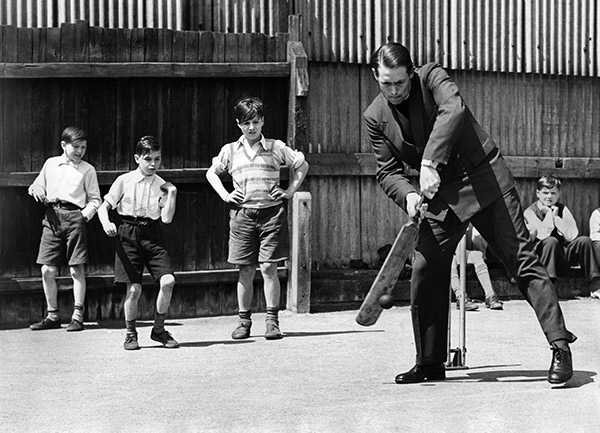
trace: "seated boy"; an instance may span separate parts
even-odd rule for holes
[[[487,243],[473,226],[470,224],[465,235],[467,240],[466,253],[467,265],[472,265],[476,275],[484,291],[485,297],[484,303],[486,307],[495,310],[503,310],[503,303],[498,298],[493,288],[485,258],[485,252],[487,248]],[[457,308],[459,308],[462,295],[460,288],[460,281],[458,273],[458,267],[460,264],[459,245],[453,259],[451,270],[451,287],[455,294],[457,301]],[[480,307],[467,297],[465,300],[465,311],[474,311]]]
[[[592,292],[600,289],[600,275],[591,239],[587,236],[578,236],[579,232],[574,217],[567,207],[558,201],[561,194],[561,181],[553,176],[547,175],[542,177],[537,181],[536,194],[538,200],[526,209],[524,213],[526,224],[534,240],[536,251],[552,279],[556,279],[560,272],[574,265],[580,264]]]
[[[83,313],[86,290],[85,265],[88,260],[86,223],[93,218],[101,202],[100,192],[96,172],[93,166],[83,160],[87,147],[87,135],[82,129],[75,127],[66,127],[62,133],[61,141],[62,155],[49,158],[44,164],[39,174],[27,191],[36,201],[44,203],[47,207],[44,220],[37,262],[41,264],[42,282],[47,304],[47,315],[41,322],[30,325],[30,329],[35,330],[61,328],[58,303],[58,290],[56,282],[56,276],[61,265],[67,260],[73,282],[74,308],[71,320],[66,329],[68,332],[84,330]]]
[[[230,213],[229,252],[228,261],[240,267],[237,288],[239,324],[232,334],[232,339],[245,339],[250,336],[252,303],[254,291],[253,282],[257,266],[259,266],[264,280],[264,292],[267,306],[265,339],[281,339],[282,335],[279,326],[278,313],[280,301],[280,284],[277,271],[277,262],[288,258],[289,243],[286,211],[283,201],[291,198],[303,181],[309,168],[302,153],[292,149],[279,140],[265,138],[262,134],[264,121],[262,100],[254,97],[240,99],[233,109],[238,126],[243,134],[237,141],[224,145],[207,172],[207,179],[223,201],[232,205]],[[281,165],[291,165],[295,170],[287,190],[279,187]],[[234,191],[228,193],[218,175],[227,171],[233,178]]]
[[[145,265],[155,281],[159,281],[160,287],[156,303],[155,319],[150,338],[168,348],[177,348],[179,344],[164,327],[165,318],[169,307],[175,282],[169,254],[164,245],[161,221],[166,224],[172,221],[175,211],[177,190],[173,184],[166,182],[156,174],[161,165],[161,147],[156,138],[149,136],[144,136],[138,141],[134,158],[138,166],[136,170],[121,175],[115,180],[98,211],[98,215],[104,230],[109,237],[118,236],[115,258],[115,283],[124,283],[128,286],[124,307],[126,326],[125,350],[135,350],[139,349],[136,321],[138,314],[138,301],[141,295],[143,270]],[[115,208],[122,219],[122,224],[118,228],[110,221],[108,211]]]
[[[592,213],[589,220],[589,227],[590,239],[592,240],[593,244],[597,263],[600,263],[600,208],[596,208]],[[591,297],[596,299],[600,299],[600,289],[595,290],[590,293]]]

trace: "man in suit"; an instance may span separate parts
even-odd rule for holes
[[[414,260],[411,284],[411,310],[416,348],[416,364],[411,370],[396,376],[396,383],[417,383],[427,380],[444,380],[447,344],[448,291],[452,256],[469,223],[473,224],[514,276],[521,292],[533,308],[553,352],[548,378],[549,383],[564,383],[572,377],[572,360],[569,345],[577,339],[566,327],[556,293],[545,268],[539,261],[530,242],[514,180],[497,146],[477,122],[463,100],[456,85],[440,66],[432,63],[415,70],[408,50],[400,44],[390,43],[379,48],[373,55],[371,66],[381,92],[364,113],[369,135],[377,162],[377,179],[385,193],[411,217],[424,213]],[[408,166],[419,171],[419,192],[408,177]],[[426,206],[420,206],[421,194],[425,197]]]

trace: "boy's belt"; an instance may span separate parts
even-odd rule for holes
[[[123,222],[134,225],[139,225],[144,226],[155,223],[158,223],[159,219],[155,220],[150,218],[142,217],[138,217],[126,216],[122,215],[122,218]]]
[[[68,210],[80,210],[82,209],[78,206],[72,203],[68,202],[56,201],[58,202],[53,202],[49,204],[54,208],[56,208]]]

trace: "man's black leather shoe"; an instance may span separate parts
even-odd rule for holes
[[[396,376],[395,381],[397,384],[414,383],[419,383],[428,380],[444,380],[446,377],[444,364],[436,364],[432,365],[415,365],[412,369],[405,373],[400,374]]]
[[[552,362],[548,374],[548,382],[554,384],[560,384],[568,381],[573,376],[572,357],[571,352],[569,348],[560,348],[554,344],[552,344],[551,348],[553,352]]]

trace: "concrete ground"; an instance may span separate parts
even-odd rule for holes
[[[600,301],[587,298],[561,302],[569,329],[580,337],[572,347],[576,372],[567,385],[552,386],[545,380],[552,355],[530,307],[523,301],[506,301],[504,311],[481,310],[467,313],[467,369],[449,371],[447,381],[397,386],[393,377],[413,366],[415,353],[408,306],[384,311],[378,323],[367,329],[354,323],[355,311],[300,315],[283,312],[280,319],[285,338],[276,342],[263,339],[264,315],[255,313],[253,335],[248,341],[234,341],[229,338],[235,323],[234,316],[169,321],[168,328],[181,343],[180,349],[166,350],[149,339],[151,322],[139,326],[141,351],[127,352],[123,350],[124,329],[121,323],[89,323],[82,333],[66,333],[65,329],[35,332],[25,329],[0,331],[0,432],[11,432],[419,432],[600,432]],[[455,330],[458,315],[453,309]]]

